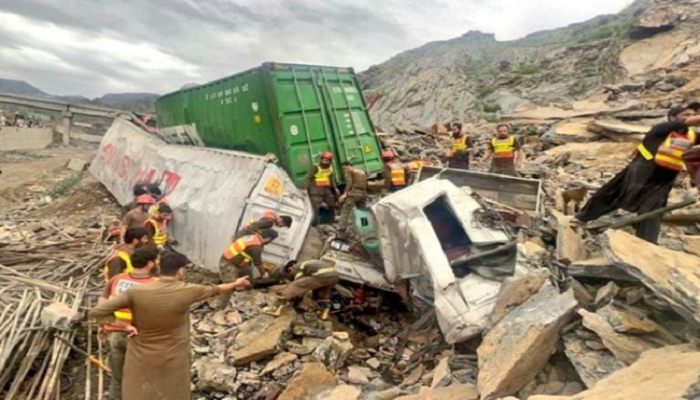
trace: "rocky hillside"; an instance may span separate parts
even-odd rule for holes
[[[376,124],[388,131],[394,128],[425,128],[439,121],[461,120],[476,123],[494,122],[504,116],[535,110],[544,114],[543,108],[572,109],[595,102],[597,108],[614,107],[634,101],[639,103],[676,101],[694,94],[696,74],[691,62],[700,55],[700,45],[697,33],[700,29],[700,8],[697,0],[638,0],[619,14],[597,17],[589,21],[554,30],[539,32],[515,41],[498,42],[492,34],[472,32],[451,40],[429,43],[419,48],[404,52],[360,74],[361,85],[372,106],[371,112]]]

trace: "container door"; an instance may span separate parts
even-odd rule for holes
[[[316,162],[322,153],[328,151],[338,155],[332,132],[333,127],[326,114],[321,89],[316,83],[311,68],[302,66],[290,66],[286,68],[276,69],[272,71],[274,90],[278,110],[282,140],[287,148],[286,152],[288,171],[297,185],[302,186],[304,177],[311,165]],[[336,164],[336,178],[342,178],[338,174],[340,170]]]
[[[313,217],[313,212],[308,197],[302,195],[283,170],[279,166],[272,164],[267,164],[258,182],[251,192],[246,204],[238,229],[247,223],[261,217],[264,212],[270,210],[282,215],[292,216],[293,222],[290,228],[277,229],[280,237],[264,247],[263,260],[278,265],[297,257],[303,246]]]
[[[331,69],[327,68],[317,70],[316,79],[323,90],[324,108],[331,122],[333,135],[339,157],[338,163],[348,160],[355,166],[365,171],[372,177],[382,170],[383,166],[380,156],[379,144],[368,115],[361,93],[358,88],[354,75],[350,70],[343,72],[338,69]]]

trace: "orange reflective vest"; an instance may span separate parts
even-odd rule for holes
[[[154,229],[153,242],[157,245],[161,246],[167,244],[168,236],[165,230],[167,225],[167,221],[163,221],[161,222],[156,220],[152,218],[150,218],[145,222],[144,226],[148,227],[149,224],[153,226]]]
[[[122,273],[114,277],[111,282],[109,292],[109,297],[110,299],[115,297],[132,287],[139,285],[152,283],[156,281],[157,279],[153,277],[136,277],[129,273]],[[130,308],[123,308],[114,312],[116,320],[127,323],[131,323],[132,319],[132,314]],[[104,327],[106,331],[118,331],[122,330],[118,325],[109,325],[109,324]]]
[[[251,256],[244,251],[251,246],[263,244],[262,240],[258,234],[244,236],[236,240],[224,250],[223,257],[227,260],[232,260],[240,255],[242,257],[242,261],[237,265],[241,268],[247,266],[254,261]]]
[[[647,160],[653,160],[658,165],[665,168],[677,171],[682,171],[686,170],[685,163],[682,158],[683,154],[695,144],[697,137],[695,130],[690,128],[687,135],[682,133],[672,132],[659,147],[654,156],[642,143],[637,147],[637,151]]]
[[[511,134],[509,137],[504,139],[494,138],[492,139],[493,155],[494,158],[514,158],[515,146],[515,139]]]
[[[466,150],[468,148],[467,139],[468,141],[468,137],[466,134],[458,138],[452,138],[451,143],[451,149],[453,152],[462,151]]]
[[[126,269],[122,273],[129,273],[133,271],[133,266],[130,259],[130,255],[126,251],[122,250],[117,250],[115,249],[106,260],[105,263],[103,275],[106,282],[110,281],[109,274],[109,263],[116,258],[120,258],[126,265]]]
[[[391,174],[391,178],[392,186],[406,186],[406,177],[405,168],[402,163],[394,162],[388,164]]]
[[[317,187],[331,187],[331,180],[334,170],[332,165],[324,169],[320,164],[316,164],[317,171],[314,177],[314,182]]]

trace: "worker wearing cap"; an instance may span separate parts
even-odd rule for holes
[[[363,170],[353,167],[350,161],[343,162],[343,169],[345,184],[344,192],[340,197],[339,201],[341,204],[339,228],[338,234],[341,238],[346,236],[348,232],[352,218],[352,214],[355,209],[365,207],[367,198],[367,185],[368,181],[366,173]]]
[[[275,212],[269,210],[264,212],[262,216],[258,219],[248,223],[235,234],[234,239],[237,239],[246,235],[250,235],[258,232],[264,229],[270,229],[277,226],[278,228],[285,227],[289,228],[292,224],[292,220],[291,216],[285,215],[278,216]]]
[[[134,268],[130,271],[118,274],[110,279],[98,301],[98,305],[117,296],[132,287],[152,283],[156,281],[153,274],[157,267],[159,256],[158,250],[151,245],[137,249],[133,254],[131,262]],[[111,371],[111,380],[109,389],[110,399],[122,399],[121,383],[128,339],[126,330],[126,326],[132,323],[132,314],[130,308],[123,308],[114,312],[114,322],[103,325],[101,334],[107,334],[109,346],[109,363]]]
[[[156,203],[155,199],[151,196],[147,194],[141,194],[135,198],[136,207],[125,214],[122,220],[120,235],[120,242],[124,243],[124,235],[128,229],[143,227],[146,222],[149,218],[149,210],[150,206]]]
[[[278,234],[275,230],[271,229],[263,229],[255,233],[237,238],[225,249],[220,260],[220,274],[222,282],[234,282],[238,277],[245,276],[253,277],[253,266],[257,269],[260,276],[264,278],[267,274],[263,267],[262,255],[264,250],[264,246],[277,238]]]
[[[700,104],[692,103],[685,106],[672,109],[668,121],[654,126],[645,136],[642,142],[638,147],[630,164],[604,185],[593,195],[576,216],[579,221],[586,222],[594,220],[616,209],[622,209],[640,214],[651,212],[666,205],[668,196],[679,173],[685,171],[684,153],[698,143],[698,136],[692,126],[700,125],[700,116],[695,115],[700,109]],[[638,237],[653,243],[657,242],[661,227],[661,215],[643,220],[634,225]]]
[[[322,204],[325,203],[328,208],[334,212],[336,208],[336,201],[335,196],[339,194],[334,176],[334,169],[332,163],[334,155],[330,152],[324,152],[321,157],[319,163],[313,165],[309,170],[305,179],[305,187],[314,211],[314,224],[318,224],[320,211]]]
[[[395,191],[407,186],[408,181],[407,166],[400,162],[391,150],[382,151],[382,159],[384,162],[383,176],[385,181],[385,187],[391,191]]]
[[[134,228],[127,230],[124,236],[124,243],[116,245],[106,260],[103,273],[106,283],[113,277],[124,272],[130,272],[134,269],[131,260],[131,256],[136,250],[149,243],[151,239],[149,233],[144,227],[139,228]]]
[[[153,243],[162,250],[169,240],[167,229],[167,225],[172,219],[172,209],[166,204],[163,203],[159,204],[157,212],[151,211],[151,214],[144,224],[144,226],[148,231],[152,238]]]
[[[132,189],[133,196],[133,200],[127,204],[124,208],[125,208],[127,212],[138,206],[138,202],[137,200],[141,195],[148,194],[147,185],[141,183],[135,185]]]
[[[471,138],[462,129],[462,124],[457,122],[452,124],[452,137],[450,143],[450,148],[447,153],[448,168],[467,170],[469,169],[469,164],[470,158],[474,153],[474,149],[472,146]]]
[[[335,268],[335,264],[333,261],[321,260],[309,260],[298,264],[294,261],[287,264],[284,269],[284,273],[291,282],[277,289],[275,294],[275,298],[261,311],[267,314],[279,316],[285,308],[289,306],[291,302],[301,299],[308,291],[313,291],[321,310],[321,319],[326,320],[330,317],[330,297],[333,287],[339,282],[339,275]]]
[[[523,155],[520,144],[516,137],[510,133],[508,125],[504,124],[499,124],[496,129],[496,135],[491,140],[485,155],[481,161],[482,163],[492,158],[491,166],[489,172],[498,174],[517,176],[516,166],[521,167],[523,160]]]

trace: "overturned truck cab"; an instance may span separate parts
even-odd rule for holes
[[[448,343],[455,343],[466,340],[480,333],[486,327],[504,277],[523,275],[527,270],[516,263],[517,246],[507,233],[491,226],[480,218],[481,205],[476,201],[469,186],[460,188],[449,181],[433,178],[418,183],[382,199],[372,207],[381,246],[381,255],[386,279],[394,285],[404,285],[411,290],[407,293],[409,303],[434,307],[440,329]]]

